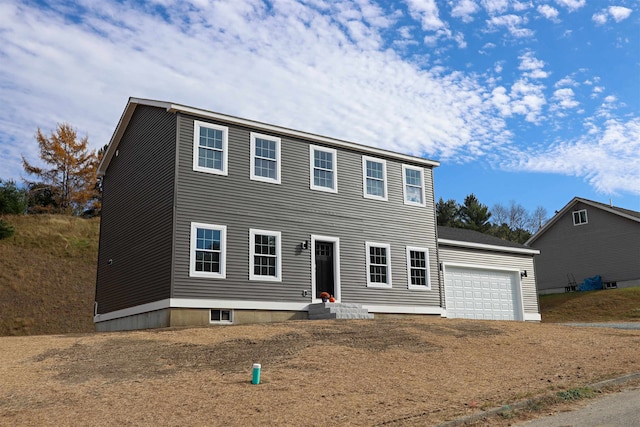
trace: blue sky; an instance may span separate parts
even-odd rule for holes
[[[123,1],[0,1],[0,178],[22,180],[21,154],[32,162],[37,162],[36,128],[49,132],[60,122],[68,122],[97,149],[107,143],[130,96],[170,101],[441,161],[435,173],[436,196],[460,201],[471,192],[487,205],[516,201],[531,211],[541,205],[551,214],[578,196],[640,211],[640,0],[468,0],[222,1],[189,0]]]

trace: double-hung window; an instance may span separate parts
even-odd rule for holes
[[[366,261],[367,275],[367,286],[372,287],[392,287],[391,274],[390,249],[390,244],[366,242],[366,253],[367,257]]]
[[[427,248],[411,247],[407,246],[406,251],[407,263],[408,289],[431,290],[430,279],[428,271],[429,265],[429,257]]]
[[[226,278],[226,226],[215,225],[191,222],[191,229],[190,258],[190,276],[195,277],[222,278]]]
[[[386,162],[387,161],[367,156],[362,156],[363,178],[363,194],[365,198],[369,198],[381,200],[387,200]]]
[[[587,216],[587,212],[584,208],[583,210],[575,211],[573,213],[573,224],[576,225],[580,225],[587,224],[588,222]]]
[[[408,205],[422,206],[422,207],[426,206],[424,194],[424,176],[422,168],[405,165],[402,165],[403,179],[404,203]]]
[[[281,271],[282,266],[281,257],[281,233],[273,231],[250,229],[249,246],[250,244],[250,258],[249,262],[250,266],[249,275],[249,280],[277,281],[281,281]]]
[[[272,183],[280,184],[281,180],[281,147],[281,139],[276,137],[252,132],[250,135],[251,145],[251,167],[250,178],[254,180]]]
[[[193,162],[193,170],[222,175],[227,175],[228,155],[228,128],[226,127],[200,121],[194,121],[194,139]]]
[[[316,190],[331,192],[337,193],[337,153],[335,149],[328,148],[312,145],[310,145],[310,188]]]

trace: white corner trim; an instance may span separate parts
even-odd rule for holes
[[[453,240],[445,239],[438,238],[438,245],[454,246],[458,247],[478,249],[489,250],[501,252],[524,254],[535,255],[540,254],[540,250],[535,249],[517,248],[477,243]]]

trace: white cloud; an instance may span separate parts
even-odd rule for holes
[[[483,6],[490,15],[498,13],[504,13],[508,9],[509,5],[509,0],[480,0]]]
[[[524,116],[526,121],[534,123],[538,123],[542,117],[542,111],[543,107],[546,103],[546,99],[543,92],[544,86],[539,84],[529,82],[527,79],[520,79],[513,84],[509,95],[512,101],[511,108],[512,113]]]
[[[83,134],[89,129],[89,141],[95,149],[107,143],[129,96],[166,100],[417,155],[441,158],[472,159],[510,141],[504,120],[498,116],[485,88],[471,75],[443,70],[426,70],[401,59],[394,51],[380,46],[380,33],[363,13],[343,11],[327,16],[326,11],[296,3],[275,3],[270,11],[239,3],[206,3],[207,10],[188,16],[173,8],[169,19],[142,10],[138,3],[90,2],[77,20],[70,20],[56,10],[43,11],[29,6],[2,5],[4,31],[0,32],[0,55],[4,60],[0,72],[0,98],[13,101],[0,104],[0,141],[15,141],[10,145],[0,143],[2,157],[15,167],[1,178],[20,177],[20,153],[36,160],[35,128],[52,129],[57,122],[68,121]],[[450,35],[463,46],[464,38],[456,34]]]
[[[602,11],[604,12],[599,12],[594,14],[592,17],[593,22],[594,22],[598,25],[604,25],[607,21],[607,16],[606,12]]]
[[[525,71],[524,76],[529,78],[540,79],[548,77],[549,74],[545,71],[543,69],[545,62],[536,58],[534,53],[530,50],[519,56],[521,62],[518,68],[523,71]]]
[[[640,158],[637,154],[640,150],[640,119],[634,118],[627,121],[610,119],[605,121],[600,129],[592,123],[589,124],[589,132],[584,136],[571,141],[557,143],[540,153],[522,152],[520,162],[506,162],[505,166],[515,169],[533,172],[555,173],[580,177],[584,179],[599,192],[611,194],[622,191],[640,195]]]
[[[573,108],[577,107],[580,103],[574,99],[575,93],[571,88],[562,88],[554,91],[553,97],[554,101],[556,101],[558,106],[563,109]]]
[[[632,10],[628,8],[620,6],[611,6],[607,9],[609,13],[616,22],[619,22],[628,18],[632,12]]]
[[[586,0],[556,0],[556,3],[566,8],[571,12],[575,11],[585,6],[586,4]]]
[[[577,82],[572,78],[568,76],[561,79],[555,83],[554,87],[559,88],[557,87],[570,86],[579,86],[579,83]]]
[[[534,36],[534,31],[530,29],[520,27],[527,23],[527,19],[520,16],[511,14],[509,15],[495,16],[486,21],[489,29],[494,31],[501,27],[506,28],[511,34],[513,36],[517,38],[522,38]]]
[[[439,10],[434,0],[406,0],[411,14],[415,19],[420,21],[422,28],[426,31],[435,31],[445,27],[445,23],[439,18]]]
[[[559,22],[558,15],[559,17],[559,11],[550,5],[545,4],[543,5],[539,5],[537,8],[538,13],[540,14],[547,19],[548,19],[554,22]]]
[[[474,0],[459,0],[454,3],[451,12],[451,16],[456,18],[460,18],[463,22],[468,23],[473,21],[474,19],[473,15],[478,12],[480,8]]]

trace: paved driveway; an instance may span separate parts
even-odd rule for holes
[[[640,330],[640,322],[619,322],[615,323],[562,323],[562,325],[570,326],[585,327],[597,327],[606,328],[625,329]]]
[[[630,390],[605,396],[590,403],[586,407],[573,411],[560,413],[517,425],[524,427],[603,427],[636,427],[640,425],[640,388],[635,388]]]

